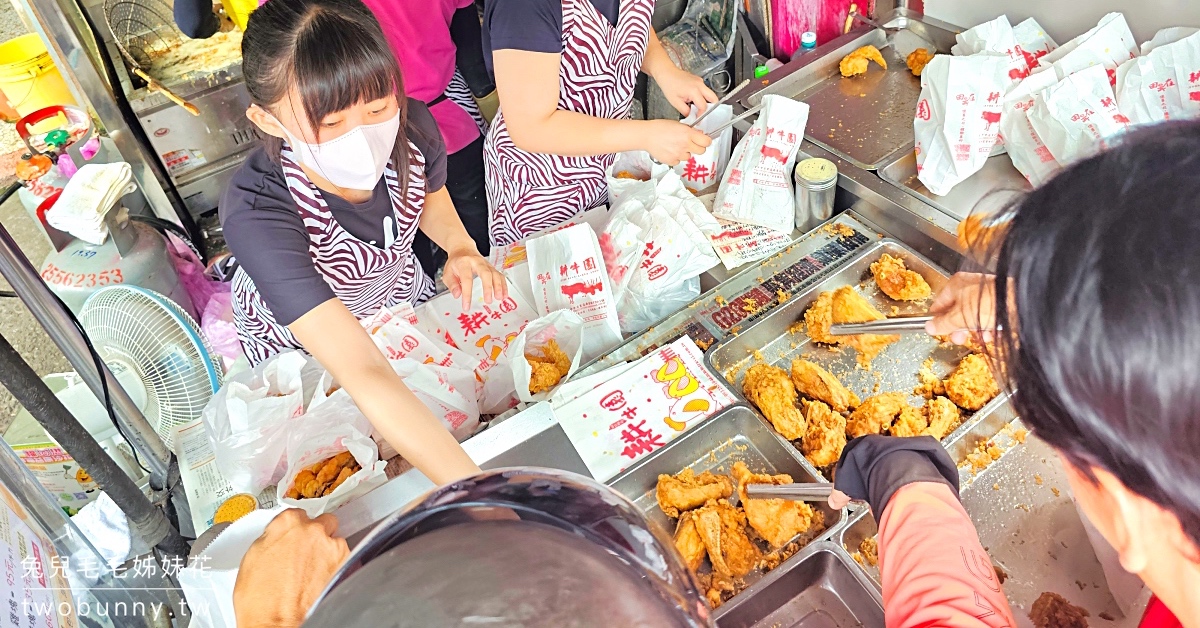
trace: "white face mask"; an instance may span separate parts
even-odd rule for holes
[[[359,190],[373,190],[382,176],[395,146],[400,119],[399,111],[388,121],[371,125],[362,125],[333,140],[318,144],[306,143],[295,137],[280,123],[292,149],[303,164],[340,188]]]

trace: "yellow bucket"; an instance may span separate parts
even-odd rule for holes
[[[0,87],[12,107],[22,116],[52,105],[72,105],[76,104],[62,76],[50,57],[39,36],[34,33],[21,36],[0,44]]]
[[[221,0],[221,3],[226,13],[240,31],[244,31],[251,13],[259,7],[259,0]]]

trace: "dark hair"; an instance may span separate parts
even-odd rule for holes
[[[996,345],[1000,373],[1014,393],[1013,404],[1025,423],[1085,473],[1091,465],[1114,474],[1127,488],[1173,513],[1196,548],[1200,548],[1200,206],[1200,123],[1166,123],[1130,133],[1114,148],[1073,165],[1016,203],[995,259],[996,320],[1002,327]]]
[[[292,86],[296,85],[308,124],[319,134],[321,120],[330,114],[346,109],[358,103],[397,95],[400,124],[391,162],[398,175],[402,191],[406,191],[408,182],[409,146],[407,136],[407,104],[399,65],[375,17],[361,0],[269,0],[251,14],[242,41],[243,75],[252,103],[267,109],[284,98]],[[280,138],[268,137],[265,141],[269,155],[277,160],[282,144]]]

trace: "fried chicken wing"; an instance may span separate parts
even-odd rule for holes
[[[846,443],[846,429],[847,423],[845,417],[835,412],[827,405],[820,401],[806,401],[802,402],[808,429],[802,442],[801,450],[809,461],[815,466],[819,468],[834,464],[839,460]]]
[[[927,431],[928,434],[940,440],[957,428],[961,421],[961,414],[959,409],[949,398],[938,396],[926,402],[923,409],[929,424]]]
[[[804,437],[806,428],[803,416],[795,405],[797,396],[795,388],[787,372],[780,368],[761,363],[753,366],[746,373],[743,385],[743,393],[772,423],[777,431],[789,441]]]
[[[956,369],[944,382],[946,396],[959,407],[972,411],[978,410],[999,394],[999,388],[984,357],[980,354],[972,353],[963,358]]]
[[[931,288],[924,278],[917,272],[907,269],[903,259],[884,253],[878,260],[870,265],[870,269],[881,290],[892,299],[903,301],[912,301],[925,299],[931,296],[932,292]]]
[[[858,406],[861,400],[843,385],[833,374],[816,364],[806,360],[797,359],[792,361],[791,368],[791,378],[795,387],[800,393],[817,400],[824,402],[840,413]]]
[[[750,526],[774,549],[781,548],[798,535],[807,531],[815,524],[822,523],[822,515],[812,509],[810,505],[801,501],[778,499],[751,499],[747,497],[746,488],[747,484],[787,484],[792,482],[791,476],[785,474],[775,475],[758,474],[751,472],[743,462],[739,461],[733,465],[732,472],[738,483],[739,498]]]
[[[659,476],[656,491],[657,502],[661,510],[670,517],[679,517],[680,513],[700,507],[711,500],[729,497],[733,491],[733,482],[729,477],[705,471],[698,476],[689,467],[674,476],[664,474]]]
[[[829,332],[832,321],[832,291],[827,291],[819,294],[817,298],[805,312],[804,319],[807,333],[813,341],[825,344],[836,344],[840,341],[840,337],[832,336]]]
[[[906,397],[903,393],[892,392],[881,394],[868,398],[852,413],[847,421],[846,433],[849,439],[871,434],[878,434],[891,427],[893,421],[908,406]]]
[[[887,70],[887,63],[878,49],[872,45],[868,45],[859,48],[849,54],[840,61],[839,65],[839,69],[842,76],[847,78],[853,76],[866,73],[868,68],[868,61],[874,61],[884,69]]]
[[[759,550],[751,541],[745,532],[746,514],[723,499],[711,502],[693,512],[696,529],[703,540],[713,567],[714,579],[735,579],[742,578],[752,570],[759,560]]]
[[[550,389],[557,385],[569,371],[571,366],[571,358],[561,350],[554,339],[550,339],[541,349],[541,356],[528,352],[524,354],[532,369],[532,373],[529,388],[530,394],[536,394]]]
[[[907,56],[906,61],[907,66],[914,76],[921,76],[924,68],[933,58],[936,54],[925,48],[917,48]]]
[[[831,306],[831,322],[837,324],[866,322],[885,319],[885,316],[876,309],[851,286],[844,286],[833,292]],[[899,335],[862,334],[838,337],[840,343],[855,348],[858,353],[856,357],[859,365],[865,368],[888,345],[899,340]]]
[[[684,512],[680,517],[674,536],[674,545],[683,558],[689,570],[695,573],[702,563],[707,551],[704,542],[699,533],[692,512]]]

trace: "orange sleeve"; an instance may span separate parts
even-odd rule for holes
[[[948,486],[928,481],[906,485],[893,495],[880,521],[878,540],[886,624],[887,628],[942,627],[965,628],[991,628],[1016,627],[1011,610],[991,563],[967,514]]]

